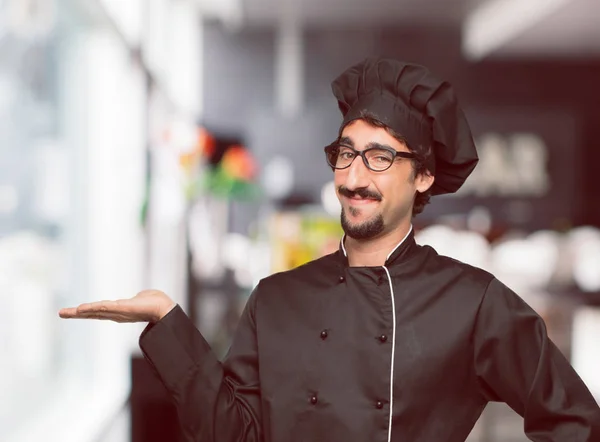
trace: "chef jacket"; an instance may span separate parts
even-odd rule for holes
[[[519,296],[485,271],[437,254],[432,247],[416,245],[412,230],[381,267],[350,267],[342,242],[338,251],[294,269],[261,279],[248,300],[226,357],[221,362],[179,305],[155,324],[149,324],[140,336],[140,349],[172,396],[186,441],[221,442],[464,442],[489,401],[503,401],[524,418],[524,431],[531,440],[542,442],[600,442],[600,408],[584,383],[547,335],[544,322]]]

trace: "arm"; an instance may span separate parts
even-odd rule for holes
[[[490,400],[505,402],[524,418],[525,433],[531,441],[548,442],[600,442],[600,409],[588,389],[567,360],[548,337],[543,320],[519,296],[495,279],[488,286],[480,307],[474,332],[475,368],[480,381],[482,393]]]
[[[157,322],[149,325],[141,334],[139,343],[143,353],[173,398],[186,442],[262,442],[262,433],[260,413],[260,394],[255,318],[255,291],[250,298],[242,315],[230,349],[223,363],[218,360],[201,334],[178,305]]]

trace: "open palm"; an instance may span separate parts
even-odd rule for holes
[[[108,300],[82,304],[77,307],[62,308],[59,312],[59,317],[67,319],[92,319],[109,320],[121,323],[144,322],[155,322],[159,320],[176,305],[165,293],[157,290],[145,290],[140,292],[132,298],[116,300],[112,301]]]

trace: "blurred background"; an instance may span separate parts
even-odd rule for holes
[[[551,336],[600,401],[600,213],[598,176],[600,159],[600,6],[593,0],[129,0],[0,0],[0,327],[0,441],[145,442],[178,440],[176,418],[165,392],[141,356],[136,342],[144,325],[59,320],[57,309],[95,300],[131,297],[144,288],[160,288],[179,303],[219,354],[224,355],[241,309],[256,282],[270,273],[288,269],[336,249],[340,240],[339,209],[321,147],[334,140],[341,120],[329,83],[344,69],[368,56],[383,55],[423,64],[453,84],[470,121],[480,155],[479,166],[457,195],[438,197],[414,221],[418,242],[433,245],[439,252],[489,270],[517,292],[545,318]],[[525,442],[521,418],[503,405],[490,403],[468,440],[475,442]]]

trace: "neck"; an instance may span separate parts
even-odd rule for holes
[[[367,240],[357,240],[347,236],[344,237],[344,246],[348,259],[349,266],[354,267],[360,267],[364,266],[369,267],[384,265],[388,257],[392,252],[408,235],[412,228],[410,224],[381,236]]]

